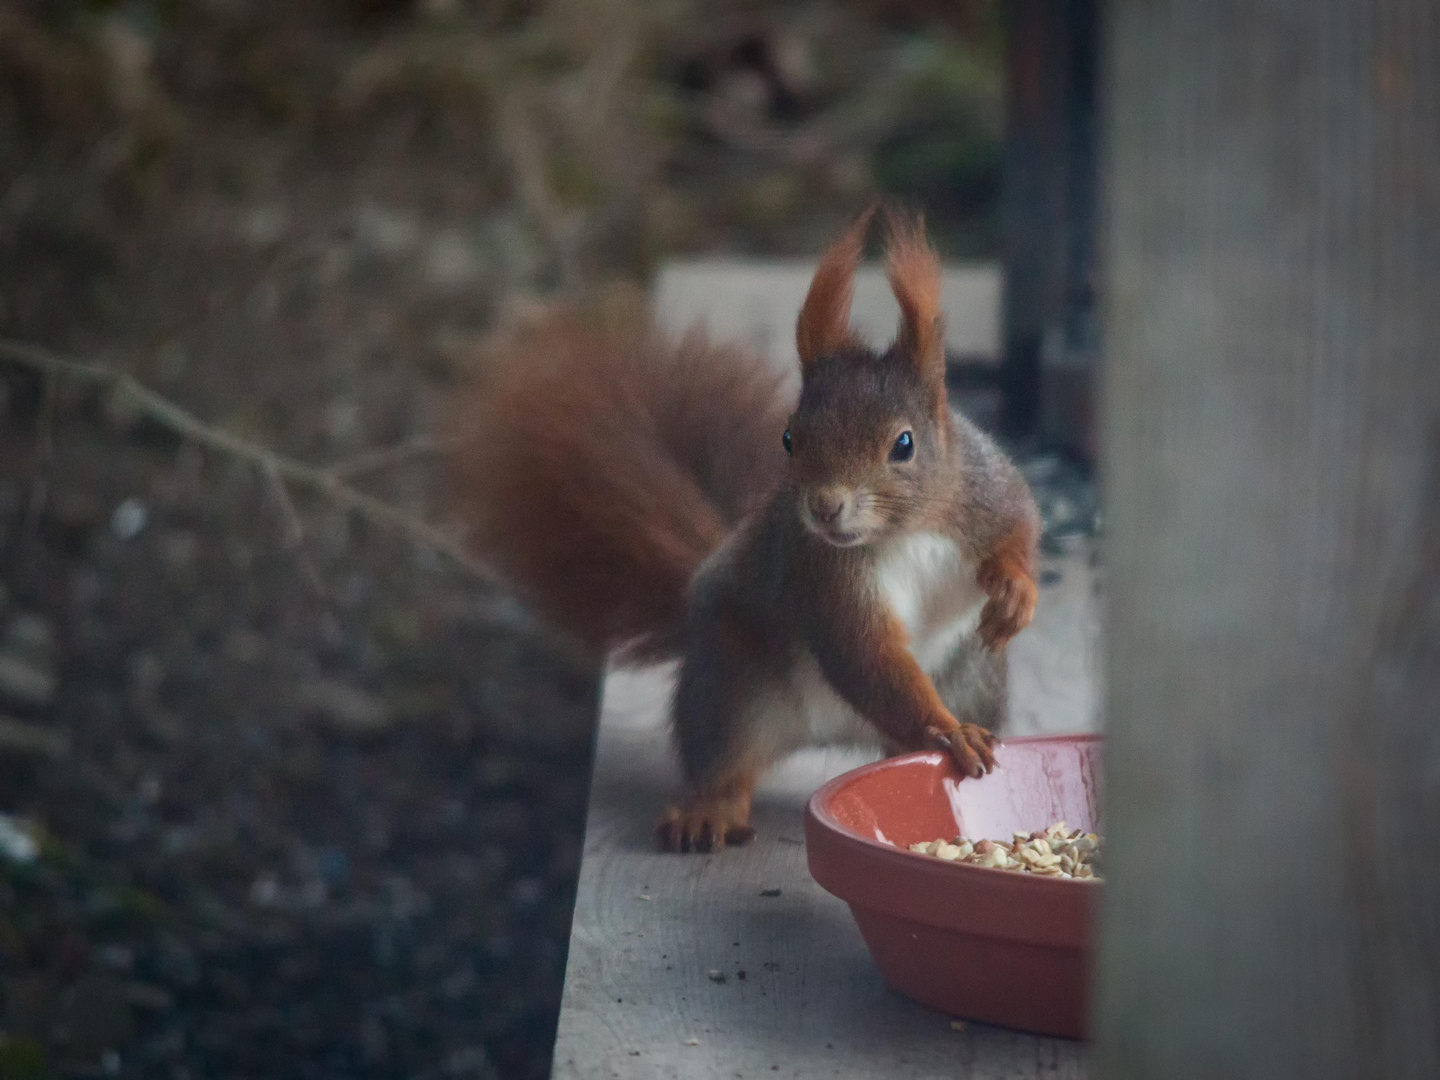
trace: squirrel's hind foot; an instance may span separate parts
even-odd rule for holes
[[[730,795],[725,797],[694,800],[683,807],[670,806],[656,827],[656,836],[661,848],[668,852],[697,853],[721,852],[727,845],[740,846],[752,841],[756,831],[749,825],[749,799]]]

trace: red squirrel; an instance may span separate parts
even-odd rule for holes
[[[757,776],[801,746],[877,742],[887,753],[941,747],[968,777],[988,773],[1007,695],[1003,648],[1033,617],[1039,516],[1027,484],[1003,451],[947,403],[939,263],[919,219],[892,213],[887,238],[887,274],[902,314],[897,338],[882,354],[856,338],[849,327],[853,282],[872,214],[868,210],[823,254],[795,328],[801,376],[798,401],[767,363],[740,350],[711,345],[698,332],[669,344],[652,327],[563,311],[507,335],[505,364],[465,403],[455,468],[475,546],[537,611],[600,658],[682,659],[672,707],[673,736],[685,783],[684,800],[666,811],[656,830],[662,847],[675,851],[716,851],[751,838],[750,803]]]

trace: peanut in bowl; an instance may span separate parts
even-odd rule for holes
[[[946,755],[936,752],[909,754],[868,765],[833,779],[812,796],[806,814],[807,855],[811,872],[821,886],[848,903],[880,973],[895,990],[951,1015],[1042,1034],[1083,1038],[1088,1027],[1088,970],[1093,926],[1102,884],[1066,873],[1013,872],[909,849],[945,838],[1002,838],[1012,849],[1021,835],[1028,843],[1063,821],[1067,838],[1096,833],[1102,753],[1100,736],[1014,738],[997,747],[997,770],[978,780],[959,777]],[[972,855],[982,846],[972,839]]]
[[[1070,828],[1062,820],[1042,830],[1014,833],[1009,841],[988,839],[972,840],[957,836],[951,840],[939,839],[909,845],[910,851],[948,861],[989,868],[1094,882],[1101,880],[1096,870],[1101,838],[1096,834]]]

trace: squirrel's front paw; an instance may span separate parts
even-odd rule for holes
[[[974,778],[982,777],[993,769],[996,763],[994,748],[998,741],[997,737],[983,727],[969,723],[960,723],[956,727],[943,730],[933,727],[925,729],[927,740],[933,745],[948,751],[962,774]]]
[[[738,846],[749,842],[756,834],[747,819],[741,820],[730,800],[717,801],[700,801],[684,808],[671,806],[656,827],[656,835],[662,849],[671,852],[718,852],[723,850],[727,843]]]
[[[977,583],[990,597],[982,610],[977,632],[982,642],[991,649],[999,649],[1029,624],[1033,617],[1038,597],[1038,590],[1034,580],[1027,571],[1006,560],[996,559],[982,564],[977,575]]]

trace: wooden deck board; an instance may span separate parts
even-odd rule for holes
[[[663,726],[669,670],[612,673],[607,681],[554,1068],[558,1078],[934,1077],[1077,1078],[1084,1075],[1084,1048],[1076,1043],[1027,1036],[973,1024],[957,1033],[947,1017],[906,1000],[883,985],[845,905],[816,886],[806,870],[801,814],[806,797],[824,780],[867,759],[864,755],[834,751],[801,753],[766,780],[756,799],[754,844],[715,856],[662,855],[653,848],[652,823],[678,785]],[[1013,734],[1094,729],[1096,608],[1088,551],[1046,562],[1063,577],[1043,590],[1036,624],[1012,645]]]

